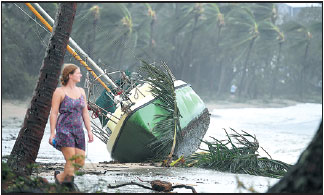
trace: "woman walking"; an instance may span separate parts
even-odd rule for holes
[[[62,72],[61,81],[62,86],[57,88],[54,92],[52,99],[52,105],[50,117],[50,126],[51,134],[49,139],[49,143],[62,152],[66,161],[64,172],[60,173],[56,170],[54,174],[56,184],[61,184],[65,181],[69,182],[73,182],[74,178],[74,172],[79,168],[73,165],[73,163],[78,164],[81,168],[84,164],[85,154],[85,137],[83,127],[83,122],[88,132],[89,143],[93,142],[93,135],[91,130],[90,119],[87,107],[85,90],[75,85],[79,83],[82,76],[79,67],[73,64],[66,64]]]

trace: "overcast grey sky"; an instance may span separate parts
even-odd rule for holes
[[[318,4],[321,2],[318,3],[284,3],[286,4],[293,7],[310,7],[312,6],[317,7],[322,5]]]

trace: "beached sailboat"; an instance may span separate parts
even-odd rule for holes
[[[190,84],[175,79],[167,65],[163,64],[157,66],[143,62],[139,76],[135,77],[127,72],[119,71],[119,79],[114,80],[109,77],[110,73],[103,70],[70,38],[69,43],[68,50],[92,75],[94,80],[89,79],[86,81],[89,91],[88,95],[91,96],[91,87],[96,81],[105,88],[98,97],[92,98],[88,97],[88,108],[93,112],[93,116],[98,119],[92,121],[94,134],[102,141],[105,142],[112,158],[121,162],[140,162],[169,154],[169,157],[173,156],[177,157],[190,155],[197,150],[208,128],[210,120],[208,110],[204,103],[191,87]],[[41,15],[36,10],[37,9],[53,26],[54,20],[36,3],[34,3],[36,9],[30,4],[26,3],[29,8],[51,32],[51,27]],[[88,65],[80,56],[84,57],[91,66],[91,69]],[[95,121],[99,121],[100,125]]]
[[[151,91],[152,86],[148,83],[144,83],[136,88],[131,90],[129,94],[129,97],[134,104],[127,110],[123,110],[123,106],[119,106],[113,113],[108,113],[112,116],[107,123],[107,127],[112,131],[107,143],[107,148],[113,158],[123,162],[140,162],[149,158],[154,158],[156,151],[149,147],[150,143],[159,139],[162,133],[157,133],[153,131],[154,128],[159,121],[164,119],[154,117],[166,113],[166,110],[155,104],[161,102],[158,97],[154,97]],[[178,142],[174,153],[177,157],[190,155],[197,150],[203,137],[208,129],[209,121],[209,113],[203,102],[200,98],[192,89],[190,85],[180,80],[174,81],[177,104],[181,115],[179,122],[180,122],[180,132],[182,139]],[[172,141],[172,133],[170,137]]]

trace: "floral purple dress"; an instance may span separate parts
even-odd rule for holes
[[[72,147],[84,150],[85,152],[85,136],[83,128],[82,110],[85,106],[83,95],[82,95],[77,99],[70,98],[70,97],[66,95],[60,105],[59,110],[60,115],[59,115],[56,126],[56,134],[55,139],[56,143],[55,148],[61,151],[61,147]]]

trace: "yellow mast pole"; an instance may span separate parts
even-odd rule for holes
[[[68,45],[67,46],[67,50],[71,53],[73,57],[83,65],[93,76],[108,92],[112,92],[111,91],[106,85],[96,74],[87,64],[86,62],[82,60],[80,56]],[[33,7],[30,3],[25,3],[26,5],[36,16],[48,29],[51,33],[52,32],[52,28],[47,22]]]

